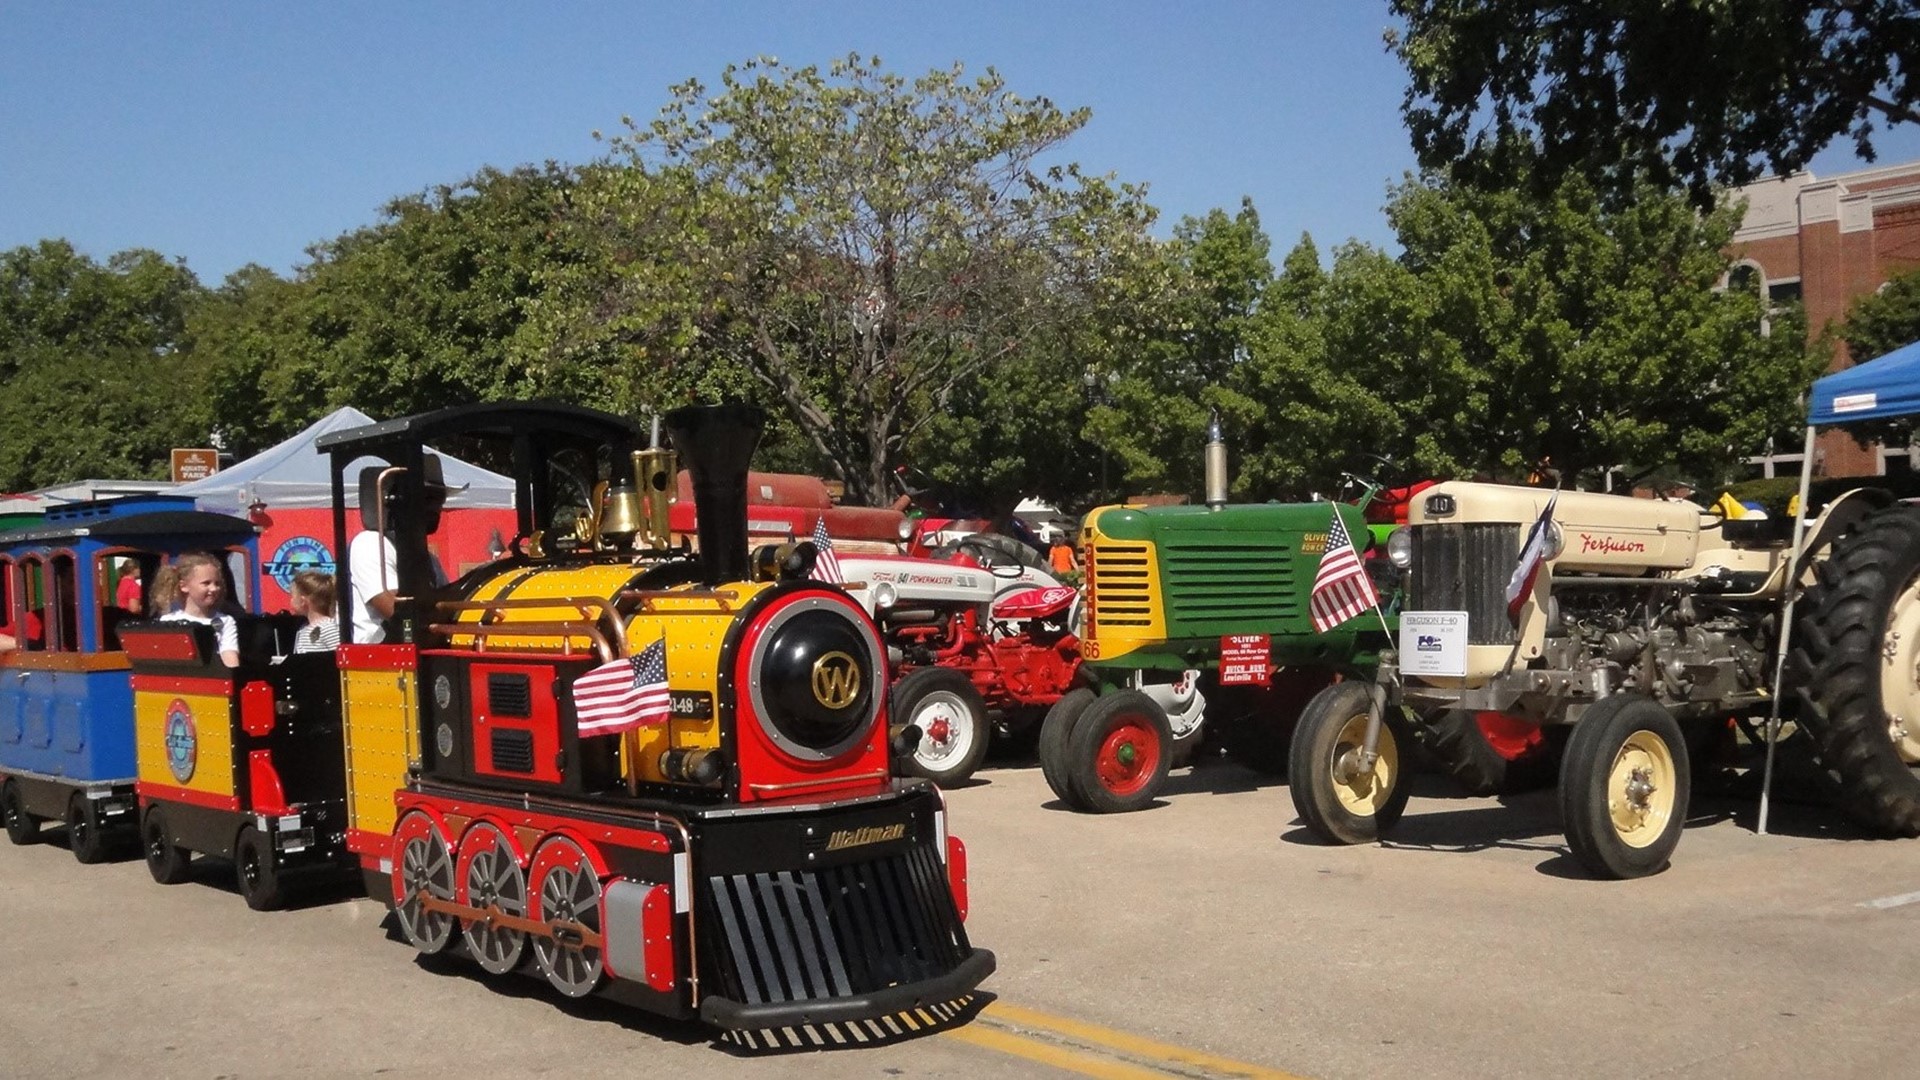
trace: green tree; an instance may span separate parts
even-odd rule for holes
[[[1392,12],[1406,24],[1387,39],[1412,76],[1403,110],[1421,164],[1430,168],[1459,164],[1462,178],[1497,186],[1515,178],[1516,146],[1537,146],[1545,189],[1569,172],[1607,180],[1610,192],[1625,196],[1643,178],[1664,186],[1683,184],[1704,204],[1714,182],[1739,185],[1756,177],[1762,166],[1781,174],[1803,167],[1814,154],[1842,135],[1850,135],[1860,156],[1872,161],[1875,127],[1920,122],[1920,85],[1912,81],[1913,59],[1920,54],[1920,23],[1909,0],[1745,0],[1739,4],[1696,0],[1393,0]]]
[[[993,71],[969,80],[959,66],[909,80],[884,70],[879,60],[850,56],[823,69],[759,60],[725,70],[715,94],[696,81],[680,84],[658,118],[611,140],[620,168],[594,189],[586,213],[669,245],[617,265],[644,281],[633,293],[651,299],[663,260],[708,289],[719,322],[702,330],[719,336],[730,361],[757,381],[855,502],[884,502],[892,495],[891,470],[914,443],[923,468],[955,464],[965,454],[969,471],[991,464],[987,445],[923,439],[955,401],[983,400],[983,384],[1025,377],[1001,365],[1033,363],[1153,247],[1145,232],[1153,214],[1137,189],[1041,162],[1085,123],[1088,113],[1013,94]],[[1058,462],[1017,456],[994,467],[994,502],[1045,479]],[[675,210],[661,208],[660,192],[683,193],[688,201]],[[652,227],[677,214],[678,228]]]
[[[1879,292],[1856,299],[1846,316],[1842,331],[1850,355],[1855,362],[1865,362],[1920,340],[1920,270],[1891,278]]]
[[[187,324],[205,292],[186,266],[150,251],[131,250],[112,255],[103,266],[61,240],[47,240],[0,253],[0,373],[7,390],[0,398],[0,488],[23,489],[94,477],[163,477],[171,447],[201,445],[207,438],[212,417],[205,393],[205,370],[195,353]]]
[[[1762,332],[1762,300],[1756,293],[1719,288],[1729,265],[1725,250],[1743,207],[1728,206],[1702,217],[1683,198],[1643,188],[1620,209],[1607,209],[1593,186],[1578,177],[1563,180],[1546,200],[1524,189],[1490,192],[1439,182],[1409,181],[1395,193],[1388,212],[1405,253],[1397,264],[1416,278],[1417,288],[1362,286],[1337,299],[1329,323],[1347,328],[1329,357],[1345,371],[1371,371],[1406,425],[1389,443],[1429,472],[1448,476],[1489,469],[1520,471],[1548,459],[1570,477],[1595,466],[1668,464],[1704,480],[1793,422],[1798,396],[1822,364],[1807,352],[1796,312],[1774,317],[1771,337]],[[1389,357],[1393,372],[1369,357]]]
[[[569,305],[605,302],[588,281],[612,281],[599,260],[603,246],[576,222],[571,203],[581,179],[575,170],[551,164],[504,172],[486,168],[471,178],[391,201],[377,223],[312,247],[309,261],[289,282],[255,266],[236,273],[217,291],[196,327],[220,360],[218,379],[223,401],[236,403],[221,425],[242,452],[266,445],[340,405],[351,404],[382,418],[473,401],[551,397],[627,412],[645,395],[635,385],[647,372],[604,343],[581,344],[553,332],[578,320],[565,313]]]
[[[1323,270],[1316,244],[1305,234],[1287,256],[1249,330],[1247,358],[1231,379],[1234,446],[1245,448],[1234,478],[1237,499],[1301,498],[1315,491],[1332,492],[1342,468],[1358,466],[1360,453],[1402,451],[1407,417],[1431,409],[1431,401],[1395,399],[1417,388],[1405,374],[1429,370],[1422,364],[1403,361],[1432,346],[1418,330],[1426,323],[1418,306],[1423,288],[1415,275],[1381,252],[1355,243],[1337,250],[1332,273]]]

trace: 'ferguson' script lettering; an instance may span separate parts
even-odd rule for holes
[[[1647,549],[1644,541],[1632,540],[1623,540],[1609,536],[1597,537],[1582,533],[1580,538],[1582,553],[1599,552],[1603,554],[1644,554]]]

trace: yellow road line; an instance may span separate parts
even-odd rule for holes
[[[1101,1080],[1166,1080],[1167,1074],[1118,1061],[1073,1051],[1051,1043],[1044,1042],[976,1023],[943,1032],[945,1036],[960,1041]]]
[[[1095,1077],[1136,1078],[1163,1078],[1172,1073],[1189,1076],[1194,1068],[1222,1077],[1252,1080],[1303,1080],[1294,1074],[1160,1042],[1121,1031],[995,1000],[986,1005],[973,1023],[944,1033],[968,1042]],[[1103,1052],[1117,1056],[1117,1060],[1096,1056]]]

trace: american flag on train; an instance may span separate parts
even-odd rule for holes
[[[663,637],[631,657],[614,660],[579,677],[574,683],[573,694],[579,734],[583,736],[616,734],[645,725],[666,722],[670,713],[665,641]]]
[[[1333,512],[1326,544],[1312,588],[1309,606],[1313,624],[1317,632],[1325,632],[1374,607],[1377,599],[1372,583],[1336,508]]]
[[[811,538],[817,553],[811,577],[816,580],[837,584],[844,583],[845,579],[822,515],[817,520]]]

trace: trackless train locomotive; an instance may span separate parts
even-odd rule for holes
[[[931,783],[891,776],[890,763],[918,733],[887,734],[885,651],[872,621],[843,588],[811,580],[811,544],[747,549],[747,467],[763,423],[759,411],[737,406],[681,408],[664,418],[673,449],[643,448],[637,427],[611,414],[562,405],[502,403],[460,407],[335,433],[317,444],[332,462],[336,550],[354,554],[341,569],[343,643],[337,651],[286,655],[278,617],[243,617],[240,667],[223,665],[208,629],[180,623],[122,622],[117,633],[130,675],[141,845],[156,881],[181,880],[190,851],[233,858],[241,893],[254,907],[271,907],[302,872],[357,868],[372,895],[393,905],[403,936],[423,954],[461,949],[488,973],[533,972],[570,998],[595,994],[725,1028],[758,1029],[876,1017],[966,997],[993,969],[995,959],[966,938],[966,857]],[[431,446],[453,446],[516,477],[518,532],[502,559],[446,574],[439,509],[446,492]],[[690,469],[698,505],[699,551],[673,546],[668,516],[677,457]]]

